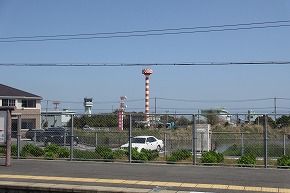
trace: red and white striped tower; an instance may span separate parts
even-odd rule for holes
[[[120,108],[118,112],[118,130],[121,131],[123,130],[123,125],[124,109],[127,107],[124,102],[127,98],[126,96],[121,96],[120,99],[121,100],[120,103]]]
[[[146,120],[147,126],[150,126],[149,107],[149,77],[153,72],[153,70],[149,68],[146,68],[142,70],[142,74],[146,75],[145,76],[145,108]]]
[[[59,106],[60,102],[58,101],[53,101],[53,104],[56,106],[54,107],[55,111],[58,111],[59,110]]]

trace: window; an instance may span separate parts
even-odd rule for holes
[[[36,121],[35,119],[22,119],[21,122],[21,128],[24,129],[35,129]]]
[[[152,137],[149,137],[148,139],[148,143],[149,141],[151,143],[156,141],[156,139]]]
[[[36,100],[22,100],[22,107],[27,108],[36,108]]]
[[[2,106],[15,106],[15,99],[2,99]]]
[[[146,139],[147,138],[132,138],[132,143],[145,143]]]

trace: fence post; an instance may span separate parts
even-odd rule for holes
[[[35,130],[33,133],[33,143],[36,144],[36,142],[37,134]]]
[[[6,135],[6,157],[5,166],[11,166],[11,110],[8,109],[7,112],[6,119],[7,117],[6,121],[7,125],[5,126],[7,126]]]
[[[99,146],[98,145],[98,135],[96,131],[95,136],[95,147]]]
[[[132,116],[130,113],[129,118],[129,163],[133,162],[132,161]]]
[[[193,118],[192,133],[193,138],[192,140],[192,144],[193,160],[193,164],[196,165],[196,159],[197,161],[196,155],[197,157],[197,151],[196,149],[197,145],[196,130],[196,116],[197,115],[193,114]]]
[[[72,113],[71,118],[71,137],[70,141],[71,139],[70,143],[71,141],[70,148],[70,161],[74,160],[73,159],[73,146],[74,142],[73,144],[74,136],[73,130],[74,126],[74,121],[73,120],[74,116]]]
[[[284,134],[283,137],[283,154],[285,157],[286,153],[286,134]]]
[[[262,116],[264,116],[264,167],[267,168],[268,164],[268,140],[267,129],[268,131],[267,126],[267,116],[266,114]]]
[[[202,130],[201,135],[201,155],[203,153],[204,149],[204,134],[205,134]]]
[[[242,145],[241,143],[242,147],[242,156],[244,156],[244,133],[242,131],[241,135],[241,139],[242,137],[241,141]]]
[[[165,131],[164,136],[164,157],[166,161],[167,159],[167,151],[166,153],[167,145],[167,134]]]
[[[21,116],[19,113],[17,116],[17,159],[21,158],[20,157],[20,149],[21,143],[20,145],[21,141]]]

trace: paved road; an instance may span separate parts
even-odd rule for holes
[[[5,159],[0,159],[0,186],[7,181],[12,182],[26,182],[54,184],[60,184],[88,186],[97,186],[131,188],[137,188],[135,192],[143,192],[143,190],[150,190],[153,192],[162,192],[170,190],[174,192],[238,192],[290,192],[290,170],[284,169],[245,168],[231,167],[224,167],[181,165],[159,164],[136,164],[108,162],[72,161],[40,160],[22,160],[12,159],[12,166],[8,167],[4,167]]]

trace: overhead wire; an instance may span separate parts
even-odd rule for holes
[[[174,35],[199,33],[218,32],[228,31],[247,30],[258,29],[271,28],[290,27],[290,20],[285,20],[281,21],[275,21],[259,22],[251,23],[231,24],[221,25],[205,26],[195,27],[173,28],[163,29],[141,30],[128,31],[112,32],[88,33],[70,34],[48,35],[25,36],[5,37],[0,37],[0,43],[25,42],[53,41],[76,40],[100,39],[119,38],[139,37],[150,36]],[[184,31],[186,30],[192,30],[190,31]]]
[[[161,100],[167,100],[175,102],[179,102],[200,103],[220,103],[218,104],[225,103],[234,102],[236,103],[253,102],[271,100],[275,99],[282,100],[290,100],[290,98],[259,98],[253,99],[231,100],[196,100],[178,99],[160,98],[154,97],[156,98],[150,98],[150,100],[156,99]],[[164,107],[159,105],[154,107],[150,107],[151,110],[168,110],[168,109],[176,111],[194,111],[202,109],[206,109],[203,107],[204,108],[198,107],[167,107],[169,106]],[[249,110],[249,109],[258,111],[261,110],[273,109],[273,107],[269,106],[267,107],[253,106],[251,107],[228,107],[227,110],[232,111],[240,111]],[[118,101],[97,101],[93,103],[95,103],[100,105],[115,104],[120,102]],[[118,107],[114,107],[116,108],[111,107],[113,108],[98,108],[94,110],[98,110],[96,111],[105,110],[110,112],[120,108]],[[145,109],[142,107],[130,107],[125,109],[127,109],[127,111],[141,110]],[[142,101],[145,99],[133,99],[131,100],[126,101],[126,103],[134,102],[138,101]],[[68,103],[79,104],[83,102],[65,101],[61,101],[61,103]],[[290,109],[290,108],[277,106],[280,110],[286,110]],[[49,101],[52,102],[56,100],[45,100],[41,102]],[[47,107],[42,109],[52,109],[54,108],[50,108]],[[84,110],[83,109],[78,109],[72,109],[75,110]]]
[[[185,102],[202,103],[229,103],[246,102],[252,102],[259,101],[272,100],[275,98],[267,98],[251,99],[234,100],[195,100],[179,99],[163,98],[155,98],[157,99],[170,101],[181,102]]]
[[[198,29],[218,28],[227,27],[245,26],[252,25],[257,25],[270,24],[285,23],[289,23],[290,21],[290,20],[283,20],[279,21],[274,21],[260,22],[246,23],[234,24],[216,25],[208,26],[192,27],[172,28],[162,29],[142,30],[126,31],[108,32],[88,33],[69,34],[49,35],[43,35],[29,36],[25,36],[5,37],[0,37],[0,39],[24,39],[43,38],[61,37],[65,37],[84,36],[103,35],[125,34],[136,33],[158,32],[169,31],[189,30]]]
[[[243,62],[203,62],[173,63],[0,63],[0,66],[8,66],[23,67],[27,66],[34,67],[124,67],[145,66],[218,66],[239,65],[289,65],[290,61],[258,61],[254,62],[250,61],[247,61]]]

